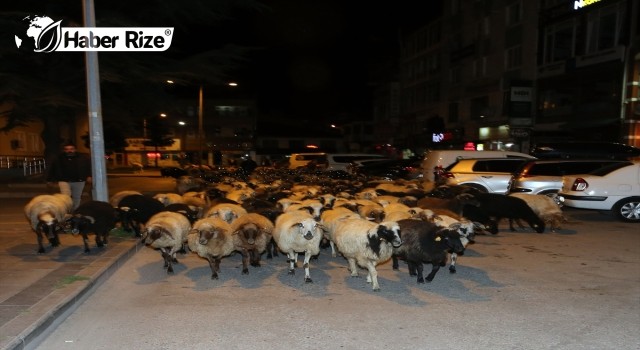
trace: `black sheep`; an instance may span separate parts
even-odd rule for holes
[[[481,193],[473,195],[480,203],[479,208],[488,216],[494,218],[496,225],[503,218],[508,218],[510,221],[510,227],[511,231],[515,231],[513,224],[513,220],[521,219],[525,221],[538,233],[543,233],[545,229],[545,223],[530,207],[525,201],[519,198],[501,194],[489,193]]]
[[[193,206],[183,203],[173,203],[164,207],[161,211],[167,211],[176,212],[181,214],[185,216],[189,221],[192,224],[199,219],[201,214],[201,210]]]
[[[91,233],[95,234],[96,245],[101,248],[107,245],[109,232],[115,227],[117,220],[117,211],[110,203],[99,201],[90,201],[82,204],[74,211],[72,216],[66,220],[66,224],[73,235],[81,234],[83,238],[84,248],[85,253],[90,253],[88,234]]]
[[[460,239],[459,231],[440,227],[431,222],[409,219],[398,220],[398,224],[402,233],[403,244],[399,247],[394,249],[393,258],[393,269],[398,270],[398,258],[405,260],[408,264],[410,276],[417,276],[417,283],[424,283],[425,279],[423,276],[423,263],[432,263],[432,269],[426,278],[426,282],[431,282],[440,268],[446,265],[449,253],[463,254],[465,248]]]
[[[161,202],[153,198],[142,195],[130,195],[123,198],[118,205],[121,220],[124,230],[129,232],[133,230],[136,237],[141,237],[140,226],[146,223],[151,217],[165,208]]]

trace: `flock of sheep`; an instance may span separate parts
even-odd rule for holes
[[[61,194],[35,196],[25,207],[25,214],[37,236],[39,253],[45,253],[43,238],[47,238],[53,248],[60,244],[58,233],[65,232],[82,235],[86,254],[90,252],[88,235],[94,233],[97,247],[104,247],[108,242],[109,232],[118,226],[143,240],[146,245],[160,252],[166,272],[172,273],[177,253],[190,251],[207,260],[210,266],[212,279],[218,279],[221,260],[237,252],[242,255],[242,274],[249,274],[249,265],[258,267],[264,254],[269,258],[286,253],[290,276],[295,274],[299,254],[303,254],[304,282],[311,282],[310,259],[320,253],[321,247],[330,246],[333,258],[341,254],[346,260],[352,276],[358,276],[358,267],[367,268],[367,281],[376,292],[379,288],[376,265],[392,259],[394,269],[398,269],[398,259],[406,261],[411,276],[416,276],[418,283],[432,281],[439,268],[451,262],[449,269],[454,274],[456,258],[474,238],[476,233],[497,233],[498,224],[502,218],[509,219],[512,231],[514,222],[521,226],[523,221],[540,234],[548,227],[554,231],[564,219],[559,206],[550,197],[533,195],[514,196],[480,193],[463,186],[435,186],[431,183],[412,181],[365,181],[354,179],[334,179],[319,173],[299,173],[285,170],[265,169],[246,177],[223,176],[217,183],[207,183],[191,177],[177,179],[177,192],[148,196],[134,190],[122,191],[112,196],[108,202],[86,201],[71,213],[71,198]],[[423,276],[423,263],[431,264],[432,268],[427,277]]]

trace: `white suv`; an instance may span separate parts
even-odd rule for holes
[[[562,188],[558,195],[567,207],[602,210],[611,210],[616,217],[623,221],[632,222],[640,222],[640,162],[624,162],[609,165],[587,174],[568,176],[564,176]]]
[[[479,159],[461,159],[446,168],[442,175],[446,184],[451,185],[464,185],[473,187],[482,192],[484,192],[504,194],[508,192],[510,181],[514,172],[521,167],[529,160],[525,158],[481,158]]]

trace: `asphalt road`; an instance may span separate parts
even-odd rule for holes
[[[166,275],[159,252],[146,247],[130,259],[71,315],[41,343],[37,349],[274,349],[623,349],[640,349],[640,230],[638,225],[618,222],[606,214],[568,209],[566,213],[570,220],[559,232],[538,234],[529,230],[512,233],[504,222],[498,235],[479,237],[458,260],[458,274],[452,274],[442,268],[432,283],[418,284],[407,272],[406,265],[401,264],[400,271],[393,271],[389,262],[378,267],[381,292],[373,292],[362,269],[359,278],[350,278],[344,258],[332,258],[326,249],[311,265],[312,284],[305,284],[303,270],[298,268],[294,276],[288,275],[286,259],[282,256],[263,261],[263,267],[250,267],[250,275],[241,275],[241,260],[238,254],[222,260],[220,280],[211,280],[208,262],[191,253],[181,257],[173,275]]]

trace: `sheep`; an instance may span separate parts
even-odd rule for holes
[[[224,220],[228,223],[232,222],[240,216],[247,214],[247,210],[243,208],[240,204],[224,203],[218,203],[207,210],[203,216],[204,217],[218,217]]]
[[[335,207],[335,208],[322,212],[321,217],[321,222],[325,228],[324,238],[328,240],[331,248],[331,256],[336,257],[337,255],[335,247],[333,232],[334,232],[335,226],[338,222],[347,218],[362,218],[359,214],[352,211],[346,208],[342,207]]]
[[[191,229],[191,225],[188,219],[183,215],[179,213],[164,211],[166,212],[160,212],[154,215],[145,223],[145,227],[142,233],[142,239],[148,247],[160,250],[164,261],[164,267],[167,268],[167,273],[173,273],[173,263],[177,261],[175,257],[176,253],[180,250],[187,241],[187,236]]]
[[[242,254],[242,258],[243,265],[242,274],[249,274],[248,263],[255,267],[260,267],[260,256],[266,249],[268,244],[271,240],[274,228],[274,224],[266,217],[255,213],[248,213],[241,216],[230,224],[233,237],[234,248]]]
[[[296,274],[294,269],[299,252],[305,252],[304,265],[305,275],[304,279],[305,283],[312,283],[309,270],[309,261],[313,255],[319,254],[320,248],[320,242],[323,237],[324,227],[315,220],[311,214],[301,211],[293,211],[281,214],[276,220],[273,234],[273,238],[281,251],[287,254],[290,267],[288,274],[292,275]]]
[[[179,194],[175,193],[159,193],[153,196],[153,198],[157,200],[165,206],[175,203],[183,203],[183,196]]]
[[[376,204],[374,205],[360,205],[356,208],[361,217],[374,222],[379,223],[384,219],[385,214],[384,209],[381,205]]]
[[[70,212],[73,205],[71,197],[67,195],[58,194],[52,195],[39,195],[34,197],[25,205],[24,210],[25,215],[37,236],[38,248],[37,252],[40,254],[45,253],[43,242],[43,238],[46,237],[52,247],[57,247],[60,243],[58,233],[63,230],[62,225],[66,215]]]
[[[567,221],[563,214],[561,209],[557,202],[553,198],[546,195],[535,195],[523,193],[513,193],[508,195],[510,196],[520,198],[524,200],[529,206],[549,227],[552,232],[560,228],[560,224]]]
[[[133,230],[136,238],[141,236],[141,228],[151,217],[165,208],[165,206],[159,201],[153,198],[142,195],[130,195],[121,199],[118,208],[122,225],[125,230],[129,232]]]
[[[480,209],[486,213],[490,217],[494,217],[497,224],[502,218],[510,218],[510,231],[515,231],[512,220],[515,219],[524,219],[536,232],[541,233],[545,231],[545,223],[527,204],[524,200],[516,197],[492,193],[480,193],[473,196],[480,202]]]
[[[467,193],[461,193],[452,198],[445,199],[441,198],[433,197],[424,197],[417,201],[417,206],[421,208],[426,209],[442,208],[450,210],[458,215],[462,215],[465,206],[470,205],[479,206],[479,202],[477,200],[475,196]]]
[[[170,211],[179,213],[185,216],[192,224],[199,219],[202,215],[202,208],[189,205],[185,203],[173,203],[164,207],[162,211]]]
[[[222,258],[232,254],[235,250],[234,242],[231,234],[232,230],[229,224],[221,218],[215,217],[209,217],[200,219],[194,223],[193,227],[187,238],[188,246],[190,250],[199,256],[208,260],[212,272],[211,279],[218,279],[219,267]]]
[[[441,266],[446,264],[449,252],[459,254],[463,253],[465,248],[460,240],[458,231],[447,228],[440,227],[435,224],[430,222],[409,219],[407,220],[401,220],[397,223],[402,233],[403,241],[403,245],[393,250],[393,269],[397,271],[398,267],[397,258],[405,259],[409,266],[409,272],[411,276],[417,275],[417,283],[431,282]],[[432,270],[424,279],[423,272],[423,262],[432,264]]]
[[[142,195],[142,193],[132,190],[123,190],[125,191],[120,191],[110,197],[109,202],[113,207],[118,207],[119,204],[122,199],[123,198],[129,195]]]
[[[475,232],[476,227],[484,228],[483,224],[471,222],[467,218],[456,216],[453,212],[449,215],[441,213],[447,210],[442,210],[436,215],[432,215],[429,221],[440,227],[447,228],[458,232],[461,243],[466,248],[469,243],[474,242]],[[449,267],[450,273],[456,273],[457,252],[451,252],[451,263]]]
[[[290,205],[284,210],[285,212],[289,211],[302,210],[308,211],[312,215],[316,221],[320,221],[321,214],[325,209],[324,205],[318,200],[314,199],[306,199],[299,203]]]
[[[95,234],[95,240],[97,247],[102,248],[108,244],[108,237],[109,233],[116,225],[118,214],[117,209],[107,202],[92,200],[81,204],[74,212],[72,216],[66,219],[65,224],[73,235],[81,234],[83,238],[84,252],[88,254],[90,253],[88,234],[91,233]]]
[[[394,248],[401,246],[403,242],[400,237],[400,229],[397,222],[387,221],[378,224],[362,219],[346,219],[341,221],[337,224],[333,233],[336,246],[349,263],[349,267],[352,277],[358,277],[357,264],[368,269],[367,282],[372,284],[373,291],[379,291],[380,287],[377,278],[377,274],[376,265],[390,259]]]

